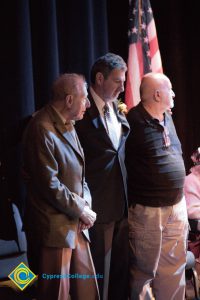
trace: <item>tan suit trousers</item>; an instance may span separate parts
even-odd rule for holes
[[[65,248],[41,247],[40,268],[38,279],[38,295],[37,300],[42,300],[46,299],[51,300],[65,300],[69,299],[69,293],[72,300],[99,300],[99,295],[97,281],[95,275],[95,271],[90,251],[89,244],[84,238],[82,234],[78,234],[78,243],[75,249]],[[76,278],[84,275],[91,278]],[[51,280],[48,275],[55,275]],[[63,278],[56,278],[57,275],[61,277]]]

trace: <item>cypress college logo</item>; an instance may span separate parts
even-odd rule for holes
[[[36,277],[36,275],[22,262],[7,276],[16,284],[19,289],[24,290]]]

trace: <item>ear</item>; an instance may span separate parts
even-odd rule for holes
[[[96,83],[99,85],[101,85],[104,79],[104,77],[102,73],[101,72],[97,72],[96,77]]]
[[[71,108],[71,107],[73,103],[73,96],[71,95],[67,95],[65,99],[65,101],[67,108]]]
[[[160,102],[160,90],[155,90],[154,93],[154,98],[156,102]]]

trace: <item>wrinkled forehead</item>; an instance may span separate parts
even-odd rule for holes
[[[78,94],[82,93],[86,93],[87,91],[87,86],[88,88],[87,84],[88,83],[84,80],[80,78],[81,79],[78,79],[73,87],[73,92],[76,93],[80,93]]]

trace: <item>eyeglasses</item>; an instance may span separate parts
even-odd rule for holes
[[[171,140],[170,140],[168,128],[165,126],[163,126],[164,130],[163,131],[163,143],[165,148],[168,148],[171,144]]]

